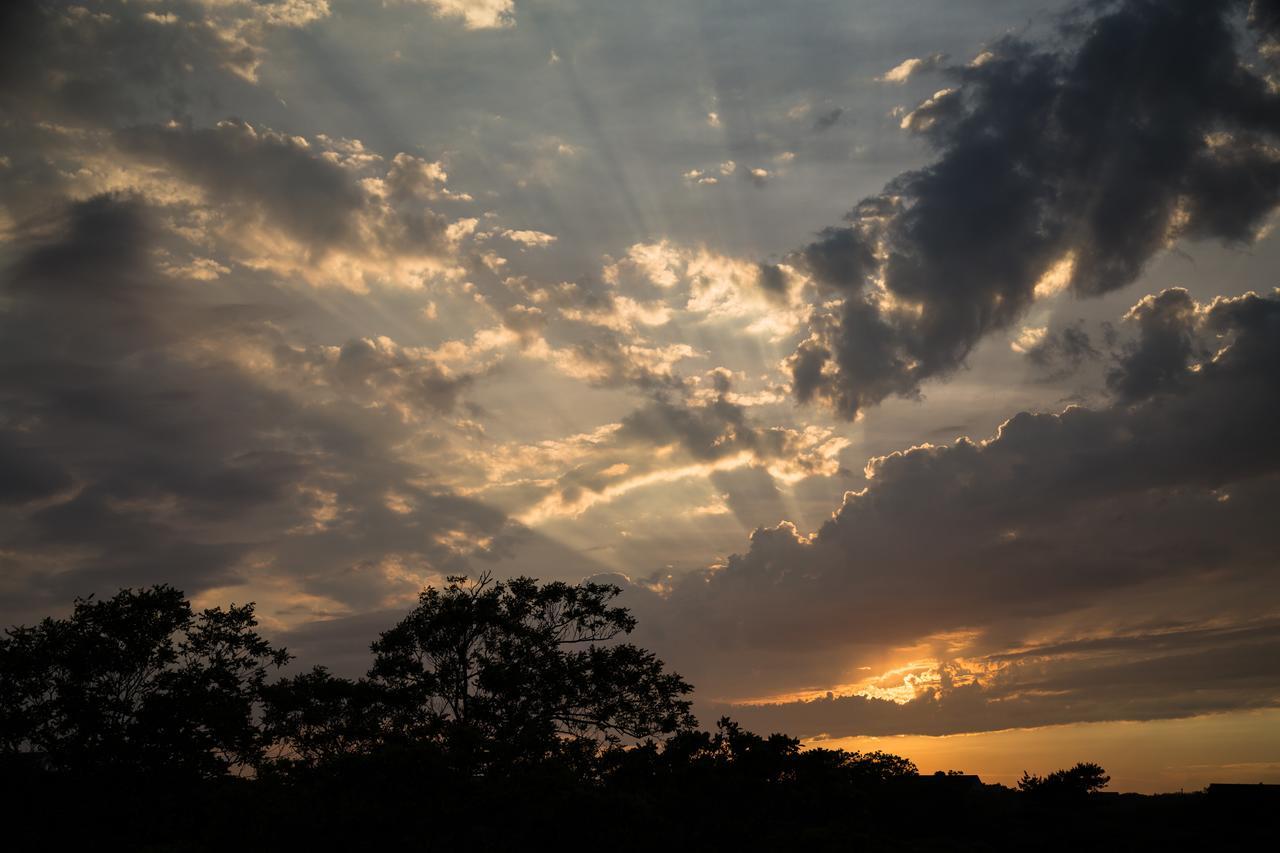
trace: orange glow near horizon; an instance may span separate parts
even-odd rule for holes
[[[1083,761],[1097,762],[1107,770],[1112,780],[1107,791],[1152,793],[1200,790],[1212,782],[1280,783],[1280,708],[1157,721],[1089,723],[947,736],[856,737],[806,741],[805,746],[864,751],[882,750],[912,759],[923,774],[941,770],[958,770],[979,775],[985,782],[1014,786],[1024,770],[1041,774]]]

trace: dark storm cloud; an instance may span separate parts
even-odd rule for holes
[[[790,690],[838,682],[849,663],[887,644],[910,645],[939,632],[967,630],[990,636],[1093,607],[1113,608],[1116,623],[1145,620],[1142,590],[1176,589],[1213,576],[1216,595],[1250,590],[1264,602],[1280,544],[1271,516],[1280,493],[1280,370],[1280,295],[1222,298],[1197,307],[1176,289],[1145,299],[1128,314],[1138,339],[1117,366],[1113,385],[1123,392],[1109,408],[1070,408],[1059,414],[1018,414],[989,441],[918,447],[871,461],[867,490],[848,494],[841,509],[810,539],[788,525],[756,530],[748,552],[731,557],[723,568],[680,582],[665,601],[634,594],[658,641],[711,696]],[[1170,352],[1157,343],[1173,330],[1196,343]],[[1151,381],[1145,353],[1160,352],[1158,381]],[[750,678],[729,661],[751,659]],[[1160,312],[1162,323],[1151,322],[1152,313],[1172,304],[1186,309]],[[1215,615],[1207,593],[1203,618]]]
[[[202,302],[200,292],[160,274],[153,253],[162,238],[151,211],[138,199],[103,196],[70,206],[64,217],[21,239],[17,260],[2,274],[5,309],[0,318],[0,482],[4,482],[0,534],[12,578],[27,578],[8,598],[12,610],[128,583],[173,582],[191,593],[243,580],[244,560],[265,563],[300,590],[354,605],[373,605],[398,588],[412,589],[423,572],[466,568],[470,557],[500,554],[514,532],[502,514],[421,482],[422,472],[398,459],[396,448],[413,437],[397,409],[366,405],[370,395],[424,416],[451,408],[467,379],[444,376],[385,342],[352,341],[335,354],[288,344],[263,312],[246,305],[234,311]],[[276,353],[269,367],[249,372],[234,359],[240,345]],[[389,553],[400,561],[390,569],[378,561]]]
[[[1151,256],[1176,236],[1248,242],[1280,199],[1280,161],[1273,146],[1280,127],[1280,99],[1249,65],[1256,33],[1239,28],[1244,3],[1131,2],[1109,5],[1097,18],[1082,14],[1063,29],[1061,45],[1033,44],[1010,36],[993,44],[980,62],[947,70],[955,87],[939,91],[901,121],[940,153],[935,164],[901,175],[849,213],[847,226],[824,231],[820,239],[796,254],[826,291],[844,298],[838,312],[815,311],[811,336],[797,351],[790,366],[799,400],[822,399],[848,417],[890,395],[913,395],[922,381],[956,370],[983,335],[1012,323],[1028,309],[1040,278],[1065,260],[1072,292],[1084,296],[1106,293],[1133,282]]]
[[[1205,357],[1203,345],[1195,333],[1196,303],[1185,290],[1174,288],[1144,299],[1132,308],[1125,318],[1139,326],[1140,335],[1137,341],[1127,346],[1116,367],[1108,376],[1108,384],[1123,399],[1140,399],[1162,390],[1175,390],[1185,377],[1187,364],[1194,356]]]

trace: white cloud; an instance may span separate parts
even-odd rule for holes
[[[896,66],[875,79],[879,82],[901,85],[906,83],[913,76],[920,73],[924,73],[938,68],[947,58],[945,54],[937,53],[921,58],[908,58]]]
[[[501,232],[501,235],[511,241],[519,243],[527,247],[544,247],[556,242],[557,236],[536,230],[526,230],[506,229]]]
[[[461,18],[466,29],[507,28],[515,25],[513,0],[418,0],[434,7],[439,16],[446,17]],[[558,61],[558,57],[552,52],[552,62]]]
[[[1044,342],[1048,332],[1047,327],[1041,326],[1037,327],[1025,327],[1021,329],[1018,338],[1011,342],[1010,346],[1013,351],[1022,354],[1029,352]]]

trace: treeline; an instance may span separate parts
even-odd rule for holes
[[[622,640],[636,625],[628,610],[612,604],[619,588],[598,584],[540,584],[525,577],[499,583],[453,577],[445,589],[427,588],[411,613],[372,643],[373,665],[363,679],[340,678],[321,667],[290,677],[271,678],[292,656],[259,635],[252,605],[195,612],[179,590],[166,586],[122,591],[109,600],[78,599],[70,617],[9,629],[0,644],[1,713],[3,753],[53,771],[133,770],[189,778],[294,776],[390,751],[415,751],[462,775],[488,777],[555,763],[591,779],[674,772],[678,768],[759,765],[777,776],[844,773],[852,780],[885,779],[917,772],[910,762],[896,756],[819,750],[801,754],[797,740],[781,735],[761,738],[724,719],[715,734],[698,730],[688,697],[692,687],[651,653]]]
[[[636,620],[615,602],[617,587],[483,578],[424,590],[416,608],[372,643],[373,665],[365,677],[347,680],[320,668],[284,678],[277,673],[292,658],[259,634],[252,605],[194,611],[181,592],[168,586],[122,591],[110,599],[78,599],[69,617],[8,629],[0,645],[0,796],[15,816],[5,829],[19,849],[61,849],[73,844],[160,850],[317,848],[322,849],[518,849],[594,845],[617,849],[654,848],[754,849],[763,844],[843,849],[850,843],[928,845],[957,837],[994,837],[990,820],[1005,820],[1005,836],[1037,814],[1080,808],[1108,781],[1101,767],[1085,764],[1044,777],[1024,776],[1019,793],[978,784],[974,777],[920,777],[911,761],[889,753],[809,749],[784,734],[756,735],[723,718],[712,731],[700,730],[691,712],[690,685],[649,652],[625,641]]]

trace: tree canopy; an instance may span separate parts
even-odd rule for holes
[[[1088,762],[1081,762],[1070,768],[1054,771],[1043,777],[1031,774],[1025,771],[1018,783],[1018,790],[1038,797],[1055,799],[1080,798],[1101,790],[1109,784],[1110,778],[1099,764]]]
[[[254,715],[270,670],[284,665],[290,656],[257,634],[253,604],[193,611],[181,592],[167,585],[144,589],[124,589],[108,600],[77,598],[71,615],[63,619],[46,618],[35,626],[10,628],[0,642],[0,748],[7,753],[34,752],[53,767],[78,770],[108,767],[182,772],[211,776],[259,764],[264,746]]]
[[[538,756],[574,740],[609,743],[671,733],[697,725],[686,697],[693,688],[648,651],[617,639],[635,628],[635,620],[626,609],[612,604],[620,589],[597,583],[540,585],[528,577],[496,582],[486,576],[473,582],[453,577],[445,589],[424,589],[416,608],[372,645],[375,659],[369,678],[386,689],[398,716],[393,722],[407,731],[437,733],[462,744],[484,743],[511,756]]]

